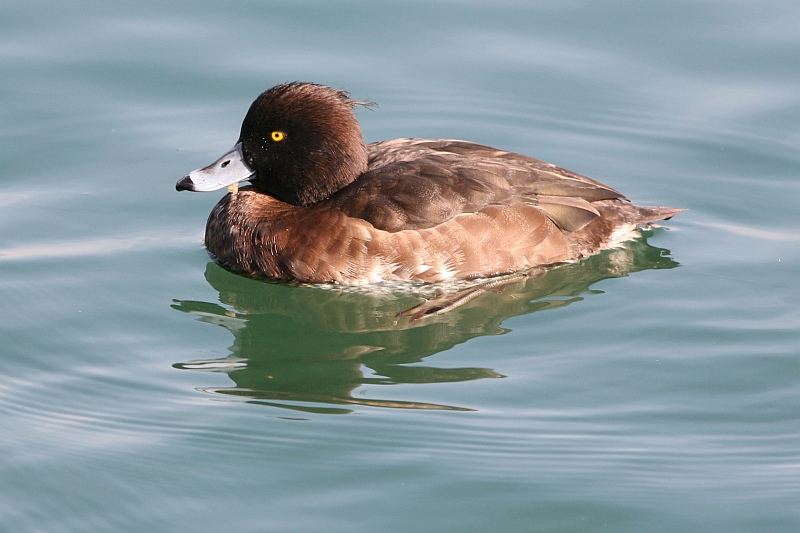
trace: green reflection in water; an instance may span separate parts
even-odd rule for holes
[[[420,302],[420,295],[404,291],[367,292],[363,290],[331,289],[258,281],[235,275],[210,262],[206,270],[206,279],[219,294],[219,303],[176,300],[172,308],[198,316],[199,320],[226,328],[235,338],[228,357],[174,364],[178,369],[226,372],[236,386],[201,390],[246,398],[250,401],[302,411],[329,413],[349,413],[350,409],[333,406],[352,404],[397,408],[465,410],[470,408],[420,402],[365,398],[352,394],[361,385],[417,384],[465,381],[504,377],[490,368],[443,368],[421,364],[426,358],[477,336],[504,334],[501,324],[506,318],[564,306],[581,300],[592,284],[604,279],[625,276],[636,271],[677,267],[667,250],[651,246],[645,240],[650,234],[575,264],[564,265],[485,293],[450,312],[418,321],[399,314]]]

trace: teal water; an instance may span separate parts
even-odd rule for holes
[[[0,6],[0,462],[0,531],[666,531],[800,531],[800,320],[798,280],[800,189],[800,6],[792,1],[631,3],[607,2],[307,2],[31,2]],[[464,138],[536,156],[607,182],[641,203],[686,207],[686,213],[623,247],[479,298],[453,312],[419,324],[396,319],[396,313],[419,301],[405,294],[372,295],[261,283],[237,277],[210,263],[201,243],[205,218],[220,195],[177,194],[174,180],[230,148],[251,98],[270,85],[296,79],[324,82],[380,104],[359,114],[368,141],[404,136]]]

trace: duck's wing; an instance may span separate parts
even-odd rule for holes
[[[561,196],[577,196],[592,201],[607,199],[625,198],[622,193],[601,182],[547,162],[528,156],[466,141],[445,139],[441,140],[402,139],[411,145],[428,150],[456,154],[471,160],[477,160],[489,166],[501,167],[509,180],[515,187],[533,191],[538,194]],[[375,143],[381,145],[391,143],[396,141],[389,141],[384,143]],[[383,146],[377,148],[387,150]]]
[[[600,215],[590,203],[601,200],[626,199],[621,193],[602,183],[537,159],[465,141],[449,140],[398,139],[369,145],[369,170],[355,182],[340,191],[326,202],[349,216],[366,220],[379,229],[394,231],[435,227],[463,213],[477,213],[491,205],[499,206],[526,205],[537,206],[563,230],[573,231],[584,226]]]

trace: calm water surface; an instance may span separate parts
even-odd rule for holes
[[[798,283],[800,188],[800,7],[785,0],[760,2],[441,2],[308,2],[18,2],[0,7],[0,420],[0,531],[631,531],[799,531],[800,522],[800,319]],[[205,218],[220,194],[176,194],[174,180],[230,148],[251,98],[270,85],[295,78],[328,83],[380,104],[359,114],[368,141],[403,136],[464,138],[534,155],[608,182],[639,203],[686,207],[689,211],[623,247],[483,296],[453,312],[420,324],[395,315],[420,301],[410,294],[370,294],[263,283],[236,277],[210,263],[201,243]]]

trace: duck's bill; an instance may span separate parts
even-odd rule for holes
[[[241,143],[237,143],[230,151],[208,166],[192,171],[176,183],[176,190],[180,191],[185,190],[203,192],[217,190],[248,179],[255,173],[244,160],[241,150]]]

